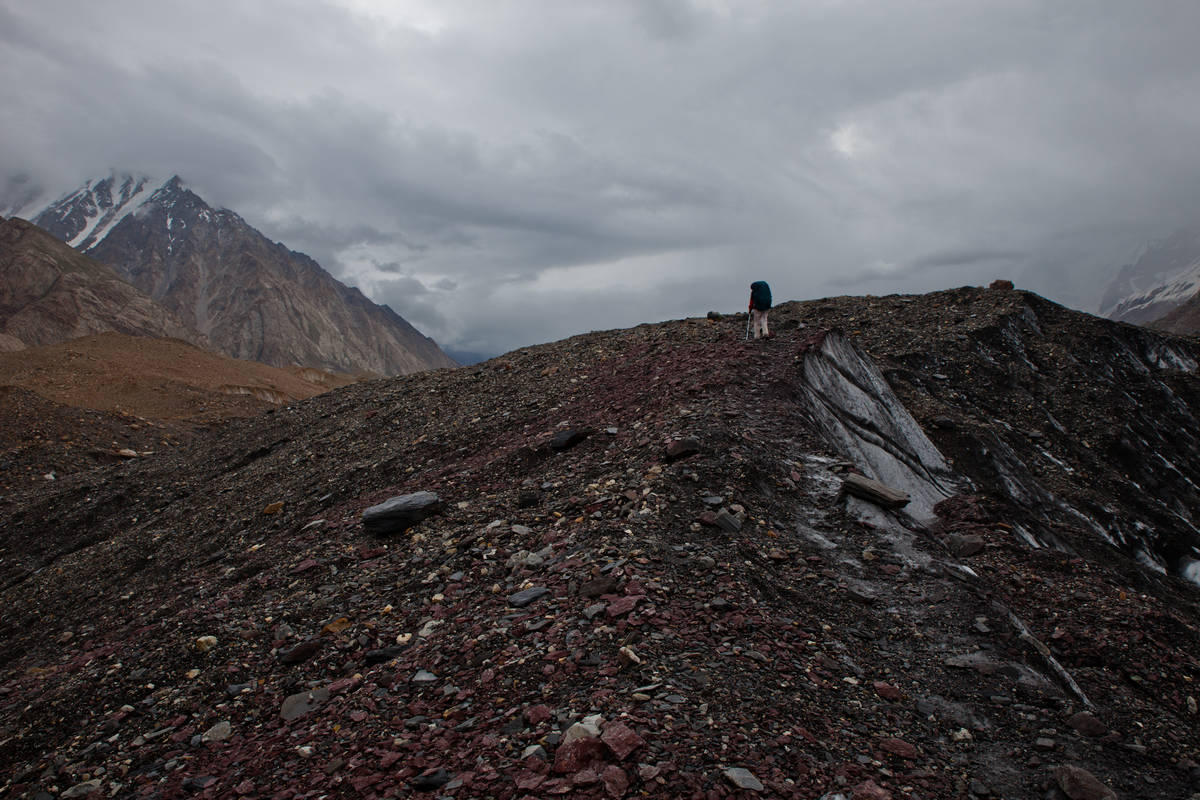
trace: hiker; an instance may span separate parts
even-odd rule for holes
[[[761,337],[768,338],[772,337],[768,329],[768,312],[771,307],[772,301],[770,288],[766,281],[756,281],[750,284],[751,292],[749,307],[749,312],[753,330],[753,338],[757,339]]]

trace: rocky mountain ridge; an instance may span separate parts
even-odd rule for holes
[[[33,224],[19,219],[0,220],[0,350],[10,350],[54,344],[68,339],[109,331],[141,336],[176,338],[200,347],[211,347],[209,341],[147,295],[138,290],[109,267],[79,253]]]
[[[1143,325],[1153,323],[1167,316],[1200,293],[1200,225],[1180,229],[1164,239],[1149,245],[1134,263],[1123,267],[1107,288],[1101,302],[1099,313],[1111,319]]]
[[[1151,327],[1183,335],[1193,335],[1200,334],[1200,289],[1198,292],[1174,308],[1162,317],[1150,323]]]
[[[110,266],[212,341],[224,354],[278,366],[297,364],[335,371],[394,375],[455,364],[435,344],[387,307],[374,304],[359,292],[340,283],[311,259],[267,239],[232,211],[212,208],[175,176],[161,185],[145,177],[112,176],[86,184],[35,215],[32,220],[90,256]]]
[[[511,353],[475,366],[347,387],[214,432],[183,448],[5,496],[0,504],[5,648],[0,654],[0,762],[9,794],[106,792],[126,796],[403,796],[488,797],[1101,798],[1189,798],[1200,786],[1195,680],[1200,677],[1200,599],[1195,580],[1197,343],[1069,311],[1025,292],[965,288],[931,295],[827,299],[773,309],[774,339],[744,342],[745,316],[684,320],[595,333]],[[430,515],[404,532],[367,533],[363,511],[394,496],[434,492]],[[853,470],[909,496],[902,510],[888,510],[845,489]]]

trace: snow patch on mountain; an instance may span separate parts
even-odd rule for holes
[[[32,215],[32,221],[82,252],[86,252],[97,244],[125,217],[150,200],[159,183],[148,176],[111,173],[106,177],[89,180],[80,188],[61,197]]]
[[[1136,261],[1122,269],[1108,287],[1099,308],[1100,314],[1115,320],[1143,324],[1159,320],[1200,292],[1200,224],[1176,232],[1165,239],[1148,245]]]

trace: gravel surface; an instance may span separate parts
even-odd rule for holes
[[[790,797],[801,798],[1100,797],[1188,798],[1200,789],[1196,729],[1200,642],[1195,584],[1135,564],[1138,551],[1175,571],[1190,541],[1186,517],[1196,510],[1196,376],[1171,360],[1195,359],[1195,344],[1079,315],[1022,292],[965,289],[918,297],[835,298],[773,309],[774,339],[744,342],[745,315],[638,326],[517,351],[480,365],[355,385],[200,433],[183,445],[5,494],[0,504],[4,617],[0,631],[0,793],[156,797],[410,797]],[[833,330],[873,357],[904,404],[968,483],[925,528],[883,511],[873,524],[839,490],[849,464],[805,406],[804,364]],[[364,509],[415,492],[435,492],[441,507],[406,531],[382,537],[363,531]]]

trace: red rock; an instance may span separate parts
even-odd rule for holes
[[[853,800],[892,800],[892,794],[869,778],[868,780],[854,787],[852,796]]]
[[[245,795],[253,793],[255,789],[255,786],[253,782],[247,779],[242,781],[234,787],[234,791],[238,794]]]
[[[634,609],[639,602],[647,598],[643,595],[626,595],[615,600],[609,603],[606,609],[606,616],[611,619],[628,613]]]
[[[545,776],[526,771],[517,776],[516,783],[517,788],[524,791],[530,791],[535,790],[543,784],[546,780]]]
[[[553,769],[557,774],[574,774],[587,767],[603,762],[608,752],[607,746],[599,739],[591,737],[578,739],[558,747],[555,753]]]
[[[601,776],[604,784],[605,790],[609,797],[616,798],[621,798],[627,793],[629,786],[629,780],[627,774],[619,767],[615,765],[610,765],[604,768]]]
[[[356,791],[361,793],[371,786],[378,782],[382,776],[375,774],[368,774],[370,775],[358,776],[351,778],[350,782]]]
[[[594,769],[590,768],[586,768],[574,774],[571,778],[572,784],[579,786],[597,783],[600,781],[600,774]]]
[[[619,761],[626,759],[630,754],[646,742],[633,730],[621,722],[612,722],[605,727],[601,738]]]
[[[1073,765],[1063,765],[1054,770],[1054,776],[1060,787],[1070,800],[1118,800],[1115,792],[1100,781],[1096,777],[1086,770]]]
[[[918,758],[920,754],[917,748],[913,745],[901,739],[890,738],[881,740],[880,747],[887,752],[909,760],[914,760]]]
[[[298,574],[313,568],[319,566],[319,562],[313,559],[306,559],[300,563],[289,572],[292,574]]]
[[[536,726],[541,724],[549,720],[551,715],[551,709],[542,703],[531,707],[525,711],[525,718],[528,724]]]
[[[893,701],[898,701],[902,699],[902,693],[899,688],[884,681],[874,681],[873,686],[879,696],[885,699]]]
[[[331,694],[339,694],[355,687],[361,682],[361,679],[356,677],[349,677],[338,680],[327,686]]]
[[[701,448],[700,442],[691,436],[683,439],[673,440],[668,443],[665,449],[665,454],[668,461],[675,461],[689,456],[699,452]]]
[[[286,664],[293,664],[300,663],[307,660],[316,654],[321,648],[323,644],[323,640],[319,638],[315,638],[298,644],[285,653],[281,654],[280,661]]]
[[[580,588],[580,592],[583,596],[591,598],[597,598],[603,595],[615,592],[618,584],[617,578],[610,576],[600,576],[584,583]]]

